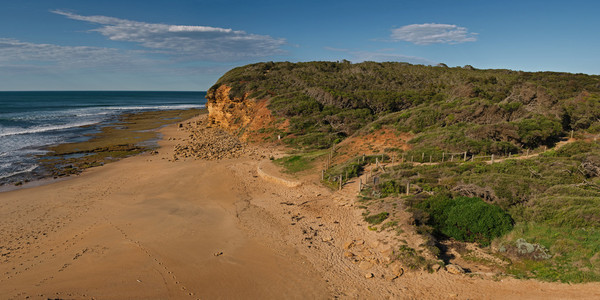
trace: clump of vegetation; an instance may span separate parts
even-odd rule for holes
[[[513,226],[513,221],[511,217],[499,207],[486,203],[481,198],[471,197],[463,197],[449,198],[445,196],[431,197],[417,206],[429,214],[429,219],[428,223],[434,227],[437,232],[446,236],[454,238],[461,241],[476,242],[484,246],[489,245],[492,239],[501,236],[511,230]]]
[[[287,172],[292,173],[294,173],[306,170],[312,167],[311,166],[310,162],[304,157],[299,155],[291,155],[293,156],[289,156],[281,158],[275,160],[276,163],[279,164],[285,168]]]
[[[414,249],[410,247],[405,245],[401,245],[397,252],[397,259],[405,266],[409,269],[414,270],[430,270],[431,266],[436,263],[429,261],[421,255]]]
[[[381,213],[364,217],[365,221],[370,224],[373,225],[377,225],[381,223],[386,220],[389,216],[389,213],[387,212],[383,212]]]

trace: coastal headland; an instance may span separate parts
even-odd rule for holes
[[[465,299],[519,298],[538,299],[581,298],[593,299],[600,297],[600,287],[594,283],[575,285],[503,278],[495,281],[477,276],[456,275],[442,269],[437,272],[410,271],[387,264],[392,251],[389,242],[377,232],[368,230],[355,201],[355,194],[345,190],[336,192],[321,185],[317,175],[306,175],[293,178],[279,172],[268,159],[283,156],[282,149],[272,146],[247,146],[225,159],[217,160],[190,157],[185,150],[202,145],[216,136],[224,142],[222,132],[206,126],[206,115],[159,129],[162,135],[157,152],[126,158],[118,162],[85,170],[80,176],[53,184],[0,194],[0,298],[7,299],[166,299],[276,299],[285,298],[308,299],[349,298],[382,299],[448,298]],[[233,136],[213,150],[239,149]],[[281,178],[282,182],[301,181],[300,186],[287,186],[271,178]]]

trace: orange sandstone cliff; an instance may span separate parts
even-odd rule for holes
[[[209,90],[206,97],[207,101],[208,117],[209,126],[217,126],[239,135],[243,140],[247,140],[261,135],[257,132],[262,128],[266,128],[272,126],[275,119],[267,107],[268,103],[268,99],[257,99],[249,98],[247,93],[240,97],[231,97],[231,87],[226,85],[222,85],[215,90]]]

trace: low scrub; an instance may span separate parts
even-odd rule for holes
[[[436,229],[437,233],[463,241],[476,242],[484,246],[489,245],[492,239],[501,236],[511,230],[513,226],[513,220],[507,213],[497,206],[489,204],[478,198],[461,197],[451,198],[443,196],[435,196],[424,201],[417,206],[429,214],[429,223]]]

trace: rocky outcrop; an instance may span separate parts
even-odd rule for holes
[[[210,125],[214,125],[230,131],[236,131],[248,125],[252,121],[255,110],[256,103],[253,99],[249,99],[247,94],[245,94],[241,97],[230,97],[231,86],[222,85],[215,90],[210,90],[207,94],[207,107],[209,114],[208,121]]]
[[[250,98],[248,92],[239,97],[234,97],[231,92],[232,88],[226,85],[222,85],[217,88],[209,90],[207,94],[207,108],[209,113],[208,120],[208,126],[219,127],[237,135],[244,141],[264,141],[269,137],[264,133],[266,128],[272,127],[285,131],[289,123],[287,120],[278,124],[274,124],[275,119],[267,107],[269,102],[268,99],[258,99]]]

